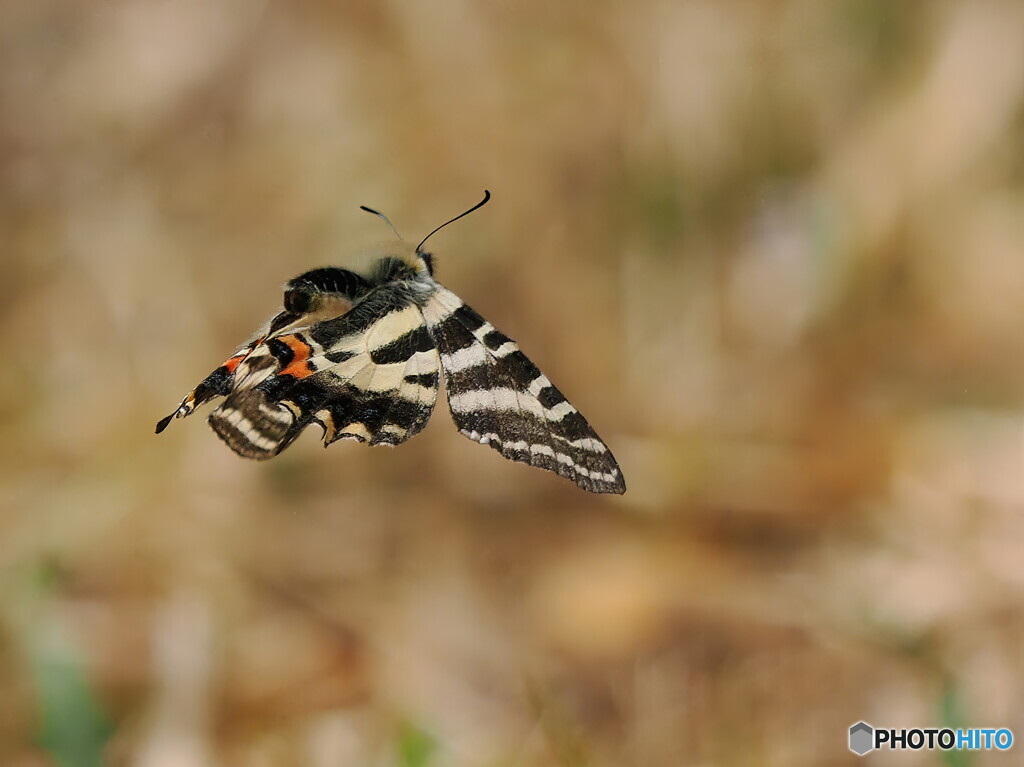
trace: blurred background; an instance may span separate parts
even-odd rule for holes
[[[1008,727],[1024,738],[1024,4],[1010,0],[866,0],[398,3],[7,0],[0,10],[0,426],[0,761],[3,765],[528,767],[853,764],[846,729],[860,719],[886,727]],[[514,339],[581,409],[618,456],[630,488],[623,498],[590,496],[559,477],[507,461],[458,435],[440,404],[427,431],[395,451],[343,442],[323,451],[316,428],[269,464],[239,460],[196,416],[154,437],[153,425],[278,307],[286,280],[390,235],[360,204],[381,208],[411,241],[477,201],[488,187],[492,204],[431,240],[440,279]],[[877,764],[1007,764],[1008,754],[873,754]]]

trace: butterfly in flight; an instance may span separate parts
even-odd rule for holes
[[[580,413],[511,340],[434,278],[433,257],[422,246],[435,232],[484,205],[491,196],[486,190],[483,201],[435,230],[415,247],[401,239],[382,245],[371,268],[365,273],[334,267],[316,268],[289,281],[285,289],[282,310],[183,399],[177,410],[158,422],[155,433],[161,433],[173,418],[185,417],[214,397],[226,398],[208,417],[212,428],[240,457],[271,459],[293,442],[306,426],[316,422],[322,429],[325,446],[344,438],[372,445],[398,445],[424,429],[436,401],[441,370],[454,423],[464,436],[499,451],[505,458],[555,472],[591,493],[625,493],[624,477],[611,452]],[[389,223],[383,213],[361,206]]]

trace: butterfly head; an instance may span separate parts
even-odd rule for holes
[[[367,275],[367,279],[374,284],[382,284],[390,281],[432,277],[433,273],[433,256],[404,240],[393,240],[376,244],[362,251],[356,260],[364,265],[361,272]]]

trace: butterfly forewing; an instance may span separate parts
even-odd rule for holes
[[[440,353],[450,410],[460,432],[472,440],[488,445],[510,459],[555,472],[575,482],[585,490],[601,493],[621,493],[625,491],[624,480],[612,454],[583,417],[509,338],[496,329],[450,291],[442,287],[432,296],[424,311],[428,327]]]

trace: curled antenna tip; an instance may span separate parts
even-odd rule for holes
[[[439,226],[432,231],[417,245],[416,250],[419,251],[427,240],[444,227],[462,218],[478,209],[488,202],[491,196],[490,191],[485,189],[483,199],[478,203],[469,209],[452,219]]]

